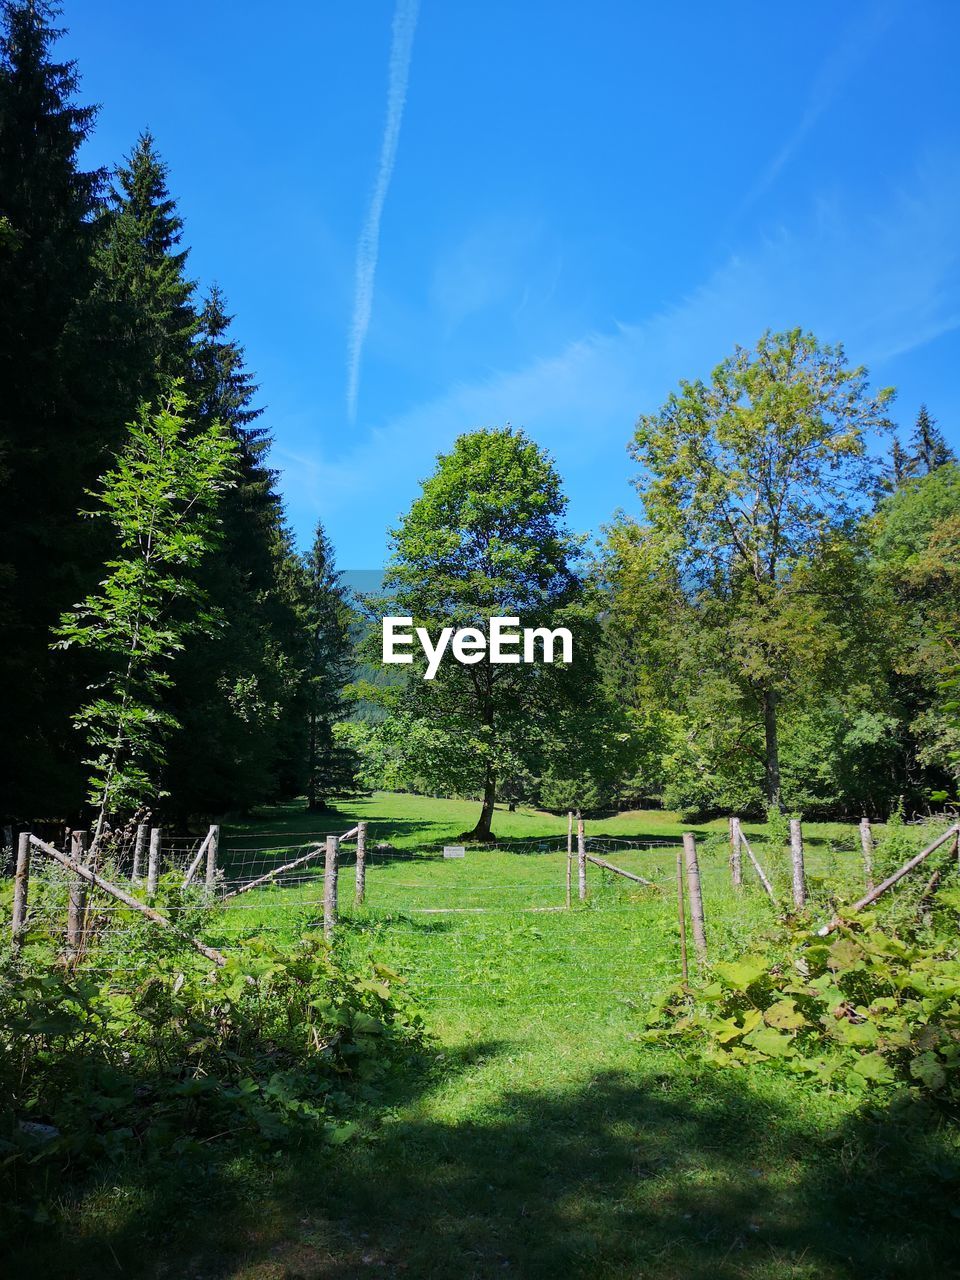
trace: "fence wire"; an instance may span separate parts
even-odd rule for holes
[[[573,936],[596,929],[598,940],[616,936],[630,980],[660,981],[679,942],[677,915],[677,840],[586,836],[585,853],[653,882],[644,886],[588,861],[586,904],[578,904],[577,840],[573,838],[571,876],[572,911],[567,910],[567,836],[501,840],[481,848],[468,847],[463,858],[445,857],[441,845],[405,851],[371,837],[367,842],[365,901],[355,904],[356,843],[341,841],[339,868],[339,919],[344,938],[383,945],[425,998],[441,1004],[469,1004],[475,991],[508,998],[511,987],[499,953],[505,939],[546,930],[543,946],[561,947]],[[227,834],[220,840],[215,878],[207,885],[203,871],[184,888],[186,873],[201,851],[203,835],[165,834],[161,840],[155,906],[182,930],[224,950],[244,937],[268,936],[287,942],[322,929],[326,832]],[[47,929],[63,952],[91,972],[138,973],[153,952],[140,942],[158,928],[100,888],[90,888],[49,857],[34,856],[30,885],[30,918]],[[697,841],[712,960],[741,955],[790,903],[790,850],[752,837],[752,848],[772,883],[778,905],[770,904],[744,851],[742,889],[733,888],[729,842],[724,832]],[[837,906],[854,901],[866,888],[861,850],[854,841],[829,841],[812,834],[805,843],[805,861],[812,913],[828,920]],[[949,843],[884,897],[887,918],[916,919],[932,876],[958,878],[956,852]],[[114,842],[97,873],[143,902],[148,897],[143,863],[133,881],[135,835]],[[878,842],[873,873],[876,882],[932,837],[930,827]],[[652,936],[667,940],[664,957],[631,960],[631,952]],[[481,967],[462,941],[479,932],[489,943]],[[543,992],[543,1009],[564,1001],[564,992],[551,988]]]

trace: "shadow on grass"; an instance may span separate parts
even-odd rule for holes
[[[816,1097],[772,1092],[752,1090],[745,1075],[687,1074],[674,1059],[664,1073],[601,1074],[575,1090],[506,1092],[457,1123],[416,1102],[418,1092],[438,1080],[434,1071],[406,1081],[408,1119],[389,1111],[370,1139],[333,1151],[306,1150],[255,1165],[210,1166],[180,1188],[138,1186],[134,1200],[140,1208],[123,1226],[56,1243],[46,1227],[47,1247],[24,1261],[69,1259],[63,1270],[15,1270],[16,1274],[81,1277],[94,1274],[214,1280],[341,1280],[361,1276],[479,1278],[508,1275],[550,1278],[638,1277],[693,1280],[788,1277],[821,1280],[956,1275],[957,1144],[924,1113],[892,1110],[849,1118],[832,1132],[816,1122]],[[496,1065],[510,1045],[482,1043],[445,1056],[442,1067],[447,1092],[459,1072]],[[144,1244],[165,1241],[165,1260],[149,1261]]]

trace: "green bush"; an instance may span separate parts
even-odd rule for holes
[[[34,1171],[54,1168],[72,1174],[105,1159],[188,1154],[214,1143],[272,1143],[318,1133],[338,1144],[354,1131],[353,1112],[377,1097],[377,1086],[399,1055],[421,1039],[421,1022],[396,995],[402,978],[376,963],[363,973],[350,970],[320,938],[308,938],[286,948],[257,938],[232,945],[223,968],[214,967],[155,927],[146,927],[89,953],[80,971],[71,975],[56,960],[52,939],[30,935],[21,957],[7,956],[0,966],[0,1184],[6,1183],[8,1206],[28,1191]]]
[[[710,983],[699,991],[675,987],[650,1015],[642,1039],[669,1043],[718,1066],[737,1067],[760,1063],[806,1077],[821,1084],[860,1092],[905,1089],[932,1097],[952,1109],[960,1102],[960,960],[958,956],[957,915],[960,911],[960,888],[941,889],[934,917],[903,936],[865,912],[827,938],[810,935],[809,928],[785,928],[769,939],[766,949],[713,967]]]

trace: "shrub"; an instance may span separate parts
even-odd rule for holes
[[[859,1092],[904,1089],[929,1096],[954,1109],[960,1101],[960,962],[957,937],[960,888],[942,889],[934,918],[903,936],[866,913],[827,938],[810,935],[809,928],[785,928],[769,938],[766,949],[713,967],[711,983],[699,991],[676,987],[650,1016],[642,1039],[667,1042],[680,1049],[696,1051],[707,1062],[729,1068],[761,1063],[808,1078],[821,1084]]]
[[[233,945],[224,967],[216,969],[156,929],[142,928],[124,965],[117,947],[95,951],[76,975],[57,964],[51,941],[32,935],[22,957],[7,956],[0,964],[0,1164],[5,1182],[23,1192],[33,1170],[53,1167],[73,1173],[101,1160],[186,1152],[215,1143],[273,1143],[315,1133],[337,1144],[352,1135],[356,1108],[375,1099],[377,1085],[400,1053],[418,1043],[422,1033],[419,1017],[409,1012],[396,994],[402,978],[376,963],[363,973],[348,969],[321,938],[308,938],[286,948],[258,938]]]

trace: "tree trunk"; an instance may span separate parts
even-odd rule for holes
[[[486,772],[481,814],[476,826],[470,831],[461,834],[460,839],[479,841],[491,841],[495,839],[491,829],[496,795],[496,780],[493,770],[488,766]]]
[[[768,688],[764,690],[763,701],[765,740],[765,795],[768,805],[781,809],[781,784],[779,755],[777,710],[779,698],[776,691]]]

